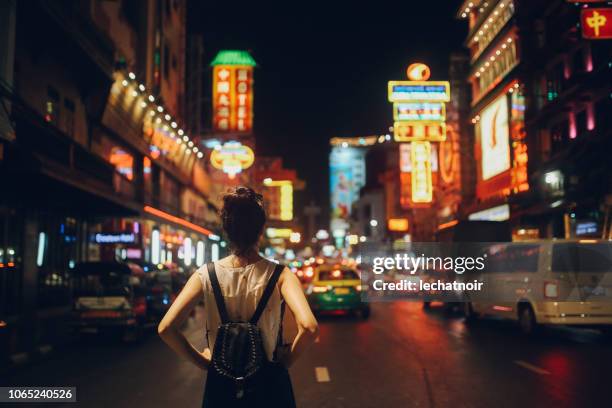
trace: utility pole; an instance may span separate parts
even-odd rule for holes
[[[314,201],[311,200],[310,204],[304,208],[304,214],[308,220],[307,236],[308,240],[303,242],[309,242],[316,233],[315,228],[316,220],[317,216],[321,213],[321,207],[317,206]]]

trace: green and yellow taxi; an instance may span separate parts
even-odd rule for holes
[[[370,313],[370,308],[368,303],[362,301],[361,296],[361,292],[364,288],[360,279],[359,274],[355,269],[349,267],[336,265],[320,265],[315,268],[313,279],[306,290],[307,298],[312,309],[315,313],[340,311],[355,312],[365,319],[369,317]]]

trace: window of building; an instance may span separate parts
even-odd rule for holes
[[[563,62],[559,62],[561,63],[557,63],[549,73],[547,83],[546,101],[550,102],[558,98],[563,89],[564,77],[564,66]]]
[[[582,73],[585,71],[585,65],[584,54],[582,49],[581,49],[574,52],[572,60],[571,75],[574,75]]]
[[[48,86],[47,91],[47,98],[44,109],[45,114],[44,118],[46,122],[51,123],[57,126],[59,122],[60,110],[60,106],[59,104],[60,100],[60,96],[58,91],[52,86]]]
[[[79,224],[75,218],[42,213],[39,219],[39,252],[43,251],[43,255],[38,257],[43,262],[36,262],[39,268],[38,279],[38,307],[55,307],[70,305],[70,286],[69,275],[70,271],[80,259],[79,255],[81,246],[85,243],[83,234]]]
[[[576,126],[578,134],[579,135],[584,132],[587,131],[587,114],[586,110],[583,110],[576,114]]]
[[[65,133],[71,136],[74,136],[74,131],[75,109],[75,105],[73,101],[69,98],[65,98],[64,101],[65,114],[64,115],[64,129]]]
[[[6,208],[0,206],[0,318],[17,314],[20,312],[22,303],[22,252],[21,248],[22,238],[23,218],[20,213],[13,209]]]
[[[569,120],[565,120],[556,124],[551,127],[551,152],[553,155],[562,151],[565,150],[568,145],[569,141]]]

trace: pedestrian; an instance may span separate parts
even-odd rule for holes
[[[249,187],[237,187],[223,197],[222,224],[230,244],[231,254],[223,259],[203,266],[193,274],[160,323],[158,329],[161,338],[179,355],[208,372],[202,407],[294,407],[295,403],[288,369],[315,339],[318,331],[317,322],[307,302],[298,279],[290,270],[260,256],[257,247],[266,222],[262,196]],[[203,297],[204,304],[206,348],[202,351],[195,348],[185,337],[180,329],[194,307]],[[292,343],[286,346],[282,344],[282,324],[285,303],[296,320],[298,331]]]

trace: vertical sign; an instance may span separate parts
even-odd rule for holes
[[[236,130],[243,132],[252,130],[252,90],[251,88],[252,82],[251,78],[253,70],[248,67],[241,67],[236,69]]]
[[[248,52],[244,51],[220,51],[211,64],[213,68],[213,130],[224,132],[251,132],[253,125],[253,69],[256,64]]]
[[[431,157],[431,146],[430,142],[418,142],[414,141],[411,146],[411,154],[412,176],[411,180],[412,188],[412,201],[415,203],[428,203],[432,201],[432,180]]]
[[[215,66],[213,70],[213,127],[215,130],[226,131],[230,130],[232,103],[232,82],[234,75],[232,67],[226,66]]]

